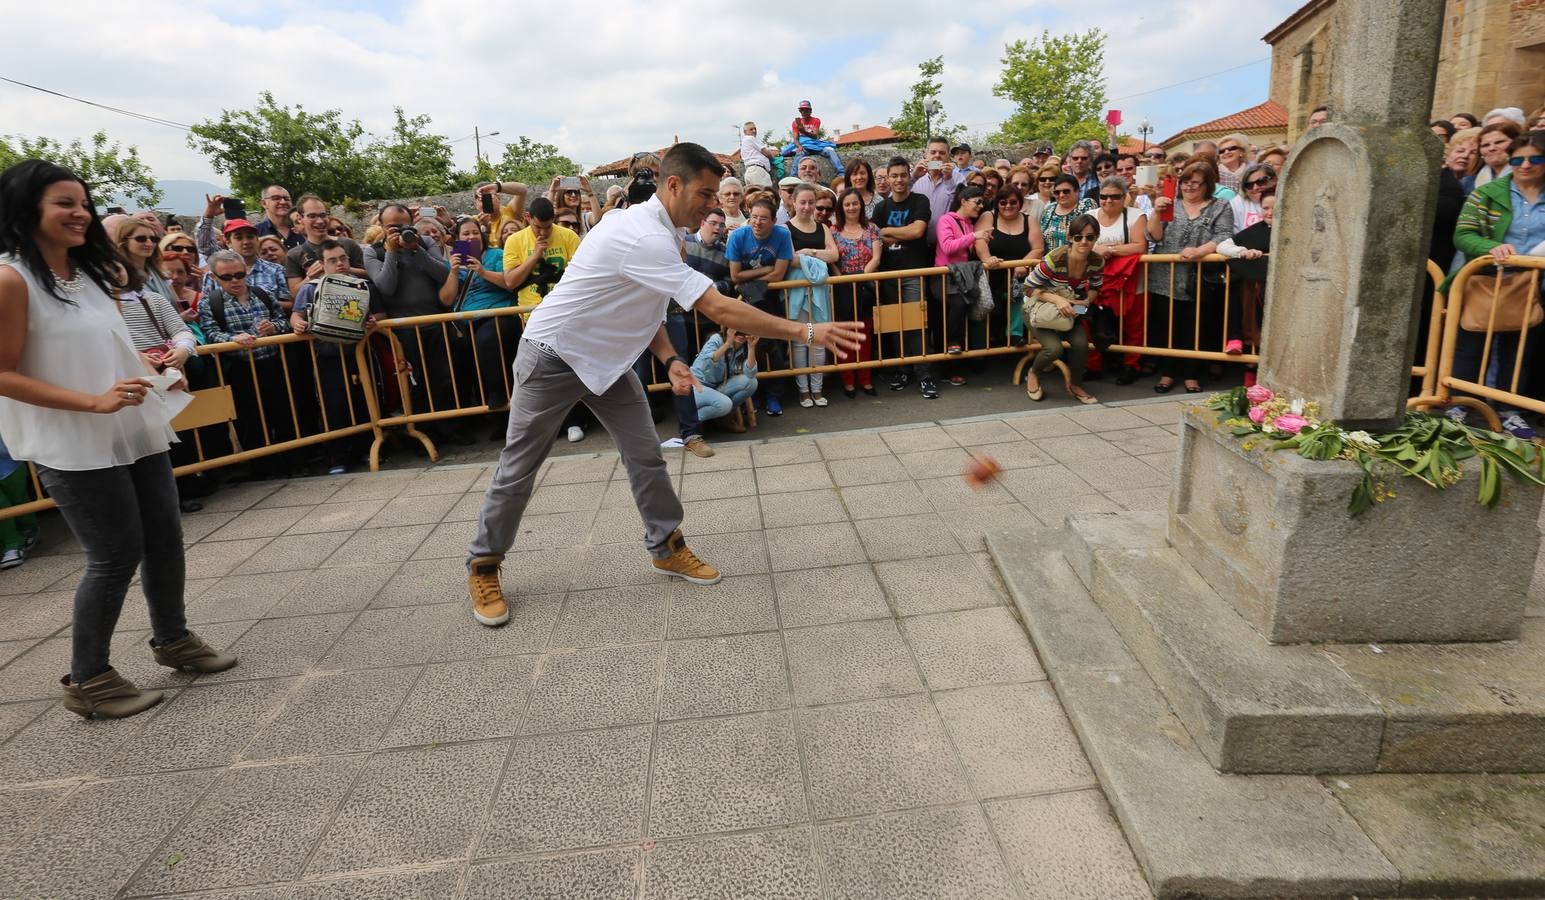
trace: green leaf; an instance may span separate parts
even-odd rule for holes
[[[1353,491],[1349,500],[1348,509],[1348,515],[1354,517],[1358,516],[1370,509],[1374,504],[1373,476],[1366,472]]]
[[[1489,508],[1494,507],[1499,502],[1501,495],[1500,475],[1497,464],[1494,459],[1487,455],[1482,459],[1478,502]]]

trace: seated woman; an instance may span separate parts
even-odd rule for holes
[[[700,422],[705,424],[712,420],[725,419],[720,425],[732,433],[743,433],[746,429],[740,410],[756,389],[756,336],[737,333],[733,328],[726,328],[722,334],[716,333],[709,337],[690,368],[700,384],[693,388]]]
[[[1099,402],[1084,390],[1081,384],[1089,353],[1088,335],[1081,320],[1101,288],[1104,258],[1093,250],[1100,233],[1100,225],[1092,214],[1079,214],[1067,225],[1067,243],[1049,252],[1031,271],[1025,283],[1027,325],[1031,326],[1040,348],[1025,376],[1026,394],[1034,402],[1045,398],[1039,377],[1063,357],[1063,339],[1068,342],[1065,378],[1067,391],[1084,405]],[[1036,302],[1049,303],[1072,323],[1066,330],[1036,323],[1034,312]]]

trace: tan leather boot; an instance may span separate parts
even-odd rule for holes
[[[161,691],[142,691],[112,668],[80,685],[72,683],[67,675],[60,680],[64,690],[64,707],[83,717],[124,718],[138,714],[159,703],[164,698]]]
[[[155,658],[159,664],[175,669],[192,671],[200,673],[212,673],[226,670],[237,664],[237,657],[229,652],[217,650],[206,643],[190,630],[184,638],[162,646],[150,645]]]
[[[490,556],[471,559],[469,567],[469,594],[472,601],[474,619],[485,626],[496,627],[505,624],[509,619],[508,604],[503,594],[500,579],[500,566],[503,558]]]

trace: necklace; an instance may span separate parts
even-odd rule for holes
[[[60,278],[55,272],[55,283],[57,288],[68,294],[77,294],[85,287],[85,274],[78,269],[72,268],[73,275],[68,278]]]

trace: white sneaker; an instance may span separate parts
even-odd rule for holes
[[[1468,423],[1468,410],[1460,406],[1451,406],[1446,411],[1446,416],[1457,424],[1464,425]]]
[[[582,441],[585,437],[585,433],[583,429],[578,426],[570,426],[567,430],[567,438],[568,442],[575,443]]]
[[[0,570],[14,568],[23,564],[25,560],[23,555],[20,549],[9,549],[0,554]]]
[[[1502,428],[1510,435],[1520,440],[1530,441],[1536,437],[1536,432],[1517,410],[1510,410],[1504,412],[1501,418]]]

